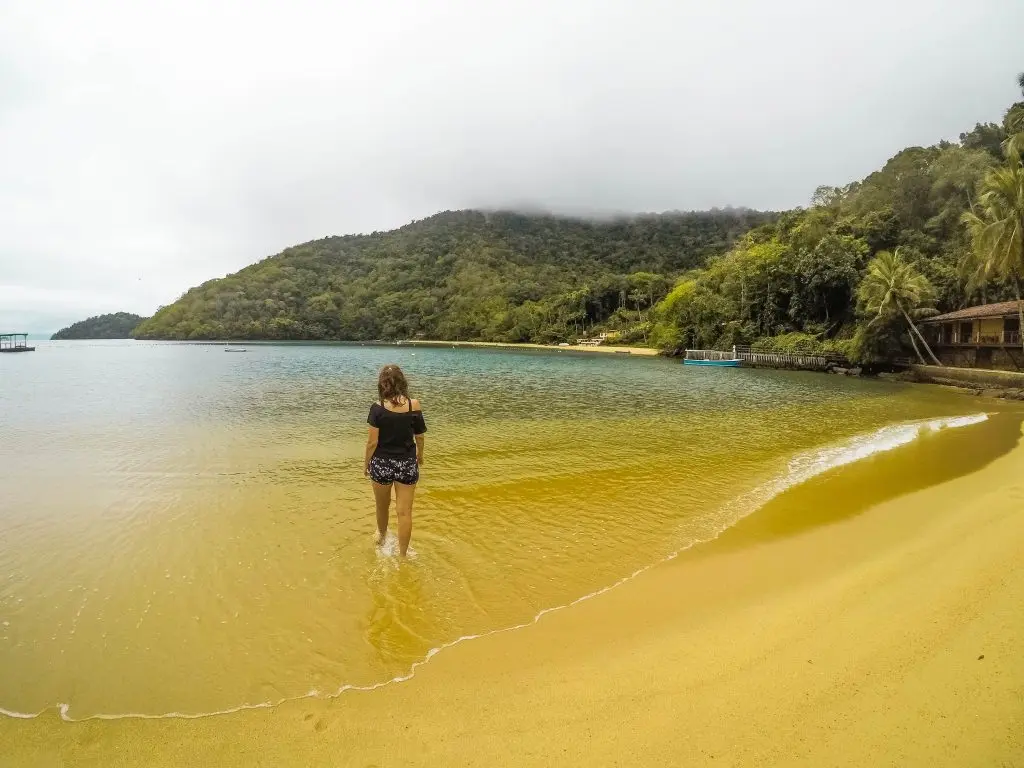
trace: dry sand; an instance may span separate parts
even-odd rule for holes
[[[60,723],[55,715],[28,721],[0,720],[0,765],[149,766],[557,766],[795,765],[814,766],[1024,766],[1024,450],[1018,447],[979,471],[833,520],[824,515],[815,527],[787,526],[783,536],[763,521],[799,508],[799,491],[753,522],[594,599],[551,615],[528,628],[471,641],[440,653],[409,682],[368,693],[349,693],[331,701],[304,701],[271,709],[190,721],[173,720]]]

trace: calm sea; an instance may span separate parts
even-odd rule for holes
[[[972,436],[977,456],[985,457],[1000,407],[941,389],[809,374],[746,370],[689,369],[668,360],[560,353],[326,345],[247,345],[247,352],[232,354],[215,345],[127,342],[43,342],[36,353],[0,357],[0,707],[10,715],[61,708],[65,717],[215,713],[305,695],[327,695],[404,676],[432,650],[467,636],[532,621],[539,612],[592,593],[699,540],[710,538],[784,489],[850,462],[902,451],[954,432]],[[402,364],[424,406],[429,429],[410,560],[400,563],[393,543],[375,549],[372,495],[361,473],[365,420],[380,365]]]

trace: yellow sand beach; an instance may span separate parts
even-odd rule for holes
[[[977,472],[860,510],[854,497],[833,515],[813,488],[795,489],[719,538],[590,600],[548,615],[525,629],[491,635],[441,652],[406,682],[368,692],[196,720],[127,720],[62,723],[54,713],[32,720],[0,719],[0,765],[151,766],[515,766],[592,765],[1021,766],[1024,762],[1024,453],[1020,446]]]

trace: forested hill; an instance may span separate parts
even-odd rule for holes
[[[788,351],[835,351],[868,363],[916,354],[928,346],[912,319],[977,303],[1018,297],[1024,285],[1024,100],[1010,105],[1000,123],[979,123],[956,141],[903,149],[863,180],[816,189],[809,207],[776,214],[737,210],[638,216],[603,222],[508,212],[448,211],[388,233],[328,238],[296,246],[227,277],[196,287],[135,329],[139,338],[224,339],[325,339],[360,340],[426,337],[441,339],[550,343],[597,331],[618,331],[620,343],[650,343],[668,351],[695,347],[725,349],[741,344]]]
[[[677,282],[670,294],[651,312],[653,344],[667,350],[698,347],[728,349],[735,344],[751,344],[768,351],[836,351],[866,362],[920,354],[924,340],[915,341],[911,318],[983,303],[1018,298],[1024,285],[1024,244],[1020,233],[1024,215],[1024,100],[1008,106],[1001,123],[982,123],[961,134],[959,142],[944,141],[929,147],[911,147],[898,152],[884,166],[861,181],[817,188],[809,208],[785,212],[774,222],[750,232],[726,254],[715,257]],[[1018,80],[1024,97],[1024,73]]]
[[[552,342],[574,337],[597,324],[646,338],[646,312],[666,294],[677,276],[728,250],[750,229],[774,220],[774,214],[730,209],[627,217],[601,222],[545,215],[470,211],[444,212],[390,232],[327,238],[295,246],[227,277],[194,288],[135,329],[137,338],[212,339],[320,339],[361,340],[424,337],[441,339]]]
[[[124,339],[131,338],[133,330],[146,318],[130,313],[121,312],[91,317],[73,324],[52,335],[51,340],[90,339]]]

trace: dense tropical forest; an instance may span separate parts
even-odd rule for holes
[[[222,279],[213,280],[191,290],[137,329],[136,337],[203,339],[320,339],[365,340],[423,337],[443,339],[515,342],[553,342],[573,339],[597,326],[620,328],[640,339],[646,332],[647,313],[671,288],[673,278],[728,250],[751,228],[773,220],[773,215],[744,210],[716,210],[707,212],[637,216],[611,221],[588,221],[548,215],[472,211],[444,212],[387,233],[327,238],[296,246]]]
[[[423,337],[442,339],[553,343],[600,331],[612,332],[619,343],[650,343],[670,352],[689,347],[726,349],[737,343],[779,351],[833,351],[864,362],[931,353],[915,322],[920,317],[973,304],[1019,297],[1024,274],[1024,100],[1009,107],[1001,123],[980,123],[953,142],[904,149],[865,179],[839,187],[819,186],[809,206],[779,214],[734,210],[638,216],[605,222],[507,212],[449,211],[387,233],[329,238],[296,246],[227,277],[194,288],[135,329],[139,338],[231,339],[235,338],[372,340]]]
[[[51,340],[92,339],[124,339],[131,338],[134,331],[140,323],[146,319],[138,315],[122,312],[95,316],[75,323],[53,334]]]
[[[775,221],[752,230],[729,252],[682,276],[653,312],[653,342],[663,348],[698,347],[725,349],[734,344],[749,344],[768,351],[834,351],[865,362],[913,354],[924,360],[927,343],[915,329],[916,318],[969,305],[1017,298],[1023,277],[1024,183],[1020,153],[1024,146],[1024,101],[1009,107],[1001,124],[983,123],[960,135],[960,141],[904,149],[869,177],[842,187],[818,187],[809,208],[785,212]]]

